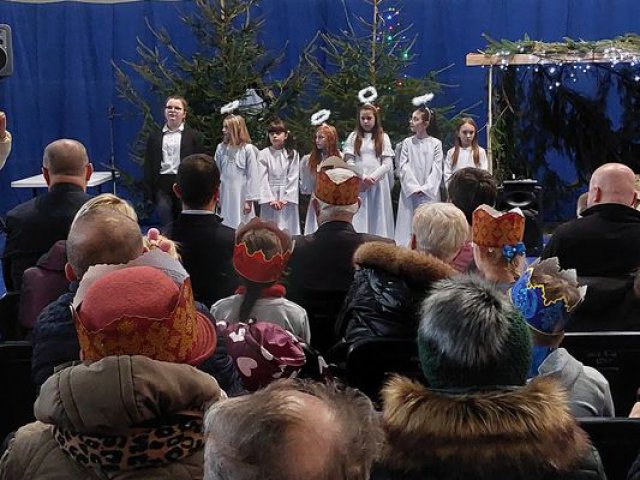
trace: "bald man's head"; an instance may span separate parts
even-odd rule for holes
[[[275,480],[364,480],[369,478],[370,469],[382,440],[382,433],[377,416],[370,401],[362,394],[354,390],[341,391],[330,385],[289,380],[280,380],[248,396],[234,398],[214,404],[206,415],[205,480],[221,480],[231,478],[235,480],[259,480],[267,478]]]
[[[590,207],[594,205],[605,203],[615,203],[634,207],[637,197],[637,193],[635,187],[635,175],[633,171],[625,165],[617,163],[609,163],[601,166],[594,171],[590,181],[587,204]]]
[[[66,276],[80,280],[90,266],[101,264],[117,264],[126,263],[140,256],[143,251],[143,244],[141,232],[137,223],[121,212],[108,208],[98,208],[88,211],[83,215],[74,220],[67,241],[67,250],[68,266],[71,270]]]
[[[84,187],[92,172],[92,167],[90,163],[86,149],[83,144],[75,140],[69,139],[60,139],[51,143],[45,148],[43,156],[43,173],[48,184],[52,185],[56,183],[74,183]]]

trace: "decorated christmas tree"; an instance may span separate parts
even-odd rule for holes
[[[288,110],[296,103],[305,79],[296,68],[283,80],[267,80],[283,58],[268,51],[257,39],[265,20],[251,16],[258,0],[194,0],[195,7],[191,13],[181,14],[181,20],[195,40],[196,47],[193,52],[183,52],[178,49],[170,34],[165,28],[151,29],[157,46],[150,46],[139,40],[137,51],[140,59],[124,62],[123,66],[115,65],[119,93],[133,104],[145,118],[133,151],[140,162],[145,143],[150,131],[159,127],[155,115],[160,102],[170,94],[183,95],[189,102],[189,124],[204,134],[206,145],[211,152],[220,140],[223,115],[219,112],[222,106],[234,100],[240,100],[240,107],[237,112],[244,116],[252,135],[264,139],[265,120]],[[135,75],[140,76],[153,95],[138,87],[138,82],[134,82]]]
[[[366,4],[371,5],[368,19],[350,15],[345,6],[345,15],[347,27],[338,33],[320,33],[318,40],[305,54],[305,58],[312,71],[313,84],[316,88],[316,102],[309,110],[324,108],[332,111],[330,122],[336,126],[343,141],[355,125],[359,91],[369,86],[375,87],[378,93],[376,104],[380,106],[385,130],[394,143],[409,135],[408,122],[413,107],[411,101],[413,97],[420,96],[430,92],[436,94],[442,90],[442,84],[437,81],[438,72],[429,72],[417,78],[408,76],[408,69],[416,62],[416,56],[411,52],[416,37],[411,35],[412,25],[403,25],[401,9],[396,2],[385,0],[372,0]],[[437,109],[439,121],[447,121],[442,114],[449,109]],[[430,129],[430,133],[436,136],[439,132]]]

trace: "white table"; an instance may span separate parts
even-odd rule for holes
[[[43,174],[39,174],[11,182],[11,188],[31,188],[35,197],[37,194],[36,188],[46,188],[48,187],[44,178]],[[108,171],[94,171],[90,179],[87,183],[87,187],[98,187],[98,191],[102,194],[102,185],[112,180],[112,173]]]

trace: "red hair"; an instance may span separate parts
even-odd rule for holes
[[[333,156],[341,157],[338,147],[338,134],[335,127],[327,124],[322,124],[316,129],[316,134],[321,133],[325,136],[326,142],[326,150],[327,154],[326,157]],[[316,174],[317,167],[323,158],[323,154],[318,148],[314,140],[309,160],[309,168],[312,174]]]

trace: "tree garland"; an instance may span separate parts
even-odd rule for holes
[[[493,77],[495,123],[491,132],[496,174],[502,178],[522,177],[537,178],[545,187],[545,209],[553,220],[563,220],[573,215],[576,196],[595,168],[606,162],[622,162],[640,173],[640,76],[640,35],[630,34],[613,39],[589,42],[568,39],[564,42],[545,43],[531,40],[527,37],[520,41],[492,40],[483,53],[498,55]],[[576,181],[563,180],[556,166],[548,161],[554,156],[567,158],[575,170]],[[509,59],[518,54],[531,56],[531,63],[510,64]]]

